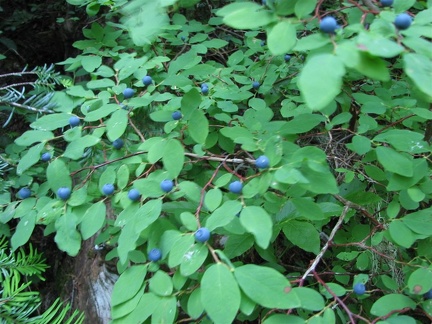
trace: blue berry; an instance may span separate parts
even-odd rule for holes
[[[105,184],[102,188],[102,193],[107,196],[113,194],[115,189],[114,185],[110,183],[109,184]]]
[[[165,192],[169,192],[173,189],[174,185],[174,184],[172,180],[163,180],[160,185],[161,189]]]
[[[132,98],[135,93],[135,91],[134,90],[130,88],[126,88],[123,92],[124,98],[127,99]]]
[[[162,256],[162,254],[161,250],[157,248],[153,248],[153,249],[149,251],[148,255],[148,259],[153,262],[156,262],[160,260]]]
[[[327,16],[320,21],[320,27],[319,25],[320,30],[326,33],[333,34],[338,27],[337,21],[333,17],[329,16]]]
[[[263,155],[262,155],[255,160],[255,164],[258,168],[263,169],[269,167],[270,162],[267,156]]]
[[[235,181],[229,184],[229,191],[233,193],[240,194],[242,191],[243,184],[239,181]]]
[[[201,242],[205,242],[209,240],[210,236],[211,235],[209,230],[207,228],[203,227],[201,228],[199,228],[195,233],[195,237],[196,241]]]
[[[140,192],[136,189],[131,189],[128,193],[128,198],[133,201],[137,201],[139,200],[141,196]]]
[[[80,119],[76,116],[72,116],[71,118],[70,116],[69,123],[71,127],[75,127],[79,125],[80,123]]]
[[[175,120],[180,120],[182,117],[182,115],[180,111],[174,111],[172,114],[172,119]]]
[[[290,61],[291,57],[291,55],[287,54],[284,56],[284,58],[286,62]]]
[[[31,190],[29,188],[23,187],[25,188],[21,188],[18,192],[18,197],[22,199],[25,199],[31,196]]]
[[[362,283],[358,283],[354,285],[353,290],[357,295],[363,295],[365,293],[366,289],[364,284]]]
[[[406,13],[400,13],[395,19],[394,23],[397,29],[401,30],[405,30],[409,28],[412,22],[412,20],[411,16]]]
[[[432,289],[429,290],[429,291],[424,294],[424,298],[427,299],[432,299]]]
[[[112,144],[114,148],[118,150],[119,149],[120,149],[124,146],[124,142],[123,140],[119,138],[120,139],[116,139]]]
[[[392,6],[394,1],[392,0],[380,0],[381,5],[384,7],[388,7]]]
[[[71,189],[67,187],[62,187],[57,190],[57,194],[60,199],[65,200],[69,199],[69,198],[71,195]]]
[[[257,90],[261,86],[260,82],[256,81],[254,81],[252,85],[253,89]]]
[[[143,77],[142,81],[145,86],[147,86],[151,84],[152,84],[153,80],[152,80],[151,76],[146,75],[148,76]]]
[[[51,154],[48,152],[44,153],[43,153],[41,157],[41,161],[46,162],[48,162],[51,158]]]

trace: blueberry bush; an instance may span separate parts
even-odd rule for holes
[[[2,152],[2,159],[12,167],[6,176],[12,187],[1,195],[0,230],[10,234],[13,251],[27,242],[36,226],[44,228],[45,234],[54,234],[58,249],[77,256],[83,241],[97,235],[96,243],[108,248],[107,260],[115,260],[120,275],[112,294],[112,323],[232,322],[287,323],[423,323],[432,320],[432,192],[431,169],[432,103],[432,1],[374,1],[268,0],[261,3],[187,0],[119,1],[67,0],[72,5],[85,6],[89,16],[97,18],[82,31],[85,38],[73,44],[81,53],[58,64],[68,73],[61,82],[64,87],[52,94],[50,111],[34,114],[30,127]],[[19,221],[13,231],[8,224]],[[27,197],[17,194],[23,187]]]

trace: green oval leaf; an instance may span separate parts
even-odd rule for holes
[[[72,188],[72,180],[67,167],[63,159],[59,158],[53,161],[48,165],[46,173],[48,183],[51,189],[55,194],[60,187],[65,187]]]
[[[323,299],[322,295],[315,290],[310,288],[304,287],[295,287],[297,288],[293,288],[293,290],[297,295],[300,300],[301,304],[301,308],[308,309],[306,310],[318,311],[322,310],[325,306],[324,297]]]
[[[237,281],[243,292],[250,298],[257,303],[265,307],[270,308],[288,309],[293,308],[300,307],[301,303],[296,293],[292,291],[290,283],[283,275],[274,269],[268,267],[249,264],[243,266],[237,267],[234,272]]]
[[[247,206],[241,211],[240,218],[240,222],[245,229],[250,233],[254,235],[257,245],[264,249],[266,249],[269,245],[273,230],[273,223],[271,218],[266,211],[262,207],[256,206]]]
[[[298,86],[308,106],[314,110],[319,110],[324,108],[334,100],[341,90],[342,84],[342,78],[345,73],[345,69],[341,60],[336,56],[329,54],[320,54],[314,56],[307,61],[298,79]]]
[[[20,175],[25,171],[35,164],[40,161],[41,153],[43,149],[45,144],[44,143],[40,143],[30,148],[21,158],[18,164],[16,171],[18,175]]]
[[[143,283],[144,283],[144,279],[147,273],[147,265],[134,265],[127,269],[120,276],[116,282],[113,289],[111,300],[111,305],[113,306],[118,305],[130,299],[140,290]],[[131,283],[137,283],[132,285]]]
[[[160,296],[168,296],[172,293],[173,289],[173,285],[171,277],[165,272],[161,270],[158,270],[149,281],[149,287],[150,291]]]
[[[318,254],[320,249],[320,240],[319,233],[315,227],[310,223],[306,222],[302,222],[294,220],[291,220],[283,227],[283,231],[287,239],[291,241],[293,244],[306,251],[311,252]]]
[[[405,73],[412,79],[417,87],[424,93],[430,97],[432,97],[432,64],[431,60],[424,56],[419,54],[413,53],[408,53],[403,56],[404,68]]]
[[[106,123],[107,127],[107,135],[108,139],[112,142],[121,137],[124,133],[126,129],[126,127],[128,123],[128,116],[127,118],[128,113],[127,111],[123,109],[119,109],[112,114],[110,118]]]
[[[388,229],[391,237],[395,243],[405,248],[410,248],[415,241],[416,239],[413,233],[404,223],[397,219],[391,222]]]
[[[209,132],[209,123],[203,111],[199,110],[195,110],[191,115],[188,122],[188,126],[189,134],[196,143],[200,144],[204,144]]]
[[[52,114],[44,116],[38,119],[30,125],[33,129],[35,129],[47,131],[54,130],[58,128],[63,127],[69,124],[69,120],[71,116],[70,114],[64,113],[58,113],[56,114]]]
[[[218,263],[209,267],[205,272],[201,280],[201,301],[204,308],[213,322],[216,323],[231,323],[235,318],[240,306],[241,297],[240,290],[231,271],[223,263]]]
[[[273,55],[281,55],[290,52],[295,45],[297,41],[296,34],[296,29],[294,25],[287,21],[284,20],[279,22],[273,27],[269,30],[267,37],[268,46]]]
[[[413,176],[414,171],[412,157],[408,155],[403,154],[396,151],[391,148],[382,146],[376,148],[377,159],[382,165],[385,169],[387,171],[393,172],[402,176],[409,177]]]
[[[180,267],[180,271],[183,276],[189,276],[195,273],[203,264],[208,254],[208,247],[204,244],[195,244],[185,253],[181,262]]]
[[[222,206],[218,208],[206,219],[205,226],[211,231],[219,227],[222,227],[230,223],[237,213],[239,213],[242,208],[241,202],[237,201],[232,201],[230,200],[225,202]]]
[[[410,293],[415,294],[423,294],[427,292],[431,289],[432,289],[432,268],[417,268],[409,277],[408,282],[408,286]]]
[[[15,251],[19,247],[27,243],[34,229],[36,220],[36,210],[32,210],[22,217],[19,222],[16,228],[14,233],[11,238],[11,243],[12,251]]]
[[[85,213],[82,220],[80,224],[80,229],[82,236],[84,240],[88,239],[101,229],[105,221],[106,213],[106,207],[103,201],[99,201],[91,206]]]
[[[398,294],[388,294],[378,299],[372,306],[370,311],[372,315],[379,316],[384,316],[389,314],[394,311],[400,310],[407,307],[412,309],[416,309],[416,303],[408,297],[404,295]]]
[[[49,131],[34,130],[30,130],[23,133],[19,138],[15,139],[15,143],[20,146],[28,146],[32,144],[37,142],[41,142],[54,138],[54,134],[53,133]]]
[[[176,139],[168,139],[164,147],[162,159],[164,166],[168,173],[170,178],[174,179],[179,175],[183,168],[185,158],[183,145]]]

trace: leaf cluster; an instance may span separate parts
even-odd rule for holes
[[[24,199],[5,194],[0,220],[5,229],[13,218],[20,220],[10,239],[14,251],[27,242],[35,226],[43,226],[46,234],[54,233],[58,248],[73,256],[78,254],[82,241],[97,234],[96,243],[108,248],[106,259],[115,261],[120,275],[112,294],[112,318],[114,323],[194,321],[224,323],[247,320],[268,323],[315,322],[319,323],[400,321],[411,322],[432,316],[428,293],[432,288],[431,245],[432,239],[431,201],[432,195],[430,130],[431,121],[430,44],[431,4],[397,0],[392,8],[375,10],[354,1],[332,8],[322,7],[322,1],[269,1],[264,5],[238,1],[213,10],[208,22],[200,22],[174,11],[168,14],[167,6],[187,4],[171,1],[132,1],[120,10],[116,5],[105,15],[106,23],[95,22],[83,31],[86,38],[73,44],[82,54],[58,63],[75,76],[64,91],[56,91],[52,98],[54,113],[37,118],[5,151],[16,171],[8,177],[15,182],[14,191],[25,185],[31,189],[31,197]],[[319,31],[319,19],[334,12],[344,27],[329,35]],[[415,18],[411,28],[399,32],[392,23],[397,14],[408,9]],[[196,242],[194,233],[203,226],[211,232],[210,241]],[[258,168],[254,161],[263,154],[270,161],[267,168]],[[161,260],[151,262],[147,253],[156,248],[161,251]],[[66,201],[56,193],[65,186],[73,191]],[[358,283],[366,286],[365,294],[356,294],[352,288]],[[168,191],[160,187],[164,180],[173,181],[174,187]],[[78,5],[95,6],[93,1],[73,1]],[[102,190],[107,183],[115,187],[108,195]],[[70,125],[69,118],[79,116],[79,125]],[[238,181],[242,187],[230,191],[230,183]],[[40,161],[43,153],[50,153],[50,161]],[[122,93],[127,87],[133,90],[133,97]],[[180,118],[173,118],[173,112],[180,112]],[[142,80],[150,75],[151,84]],[[123,145],[112,144],[121,138]]]

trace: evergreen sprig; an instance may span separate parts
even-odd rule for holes
[[[34,275],[43,280],[42,274],[48,266],[47,266],[41,253],[38,253],[30,244],[28,252],[21,248],[15,253],[9,251],[7,237],[0,238],[0,282],[1,286],[0,291],[0,323],[29,323],[44,324],[59,323],[83,323],[84,319],[84,314],[76,310],[70,315],[71,305],[63,303],[59,298],[55,300],[51,306],[42,314],[36,316],[36,313],[41,304],[41,300],[39,292],[31,291],[31,282],[28,277]]]
[[[27,112],[40,113],[44,114],[48,113],[52,113],[55,106],[51,101],[56,87],[62,84],[62,78],[59,73],[54,71],[54,65],[46,66],[37,67],[28,72],[26,67],[20,72],[16,72],[4,74],[0,74],[0,80],[6,80],[5,85],[0,86],[0,110],[7,111],[9,115],[2,126],[3,128],[10,124],[12,118],[16,112],[21,113]],[[7,82],[12,78],[22,78],[27,76],[33,76],[35,80],[26,80],[15,82]]]

